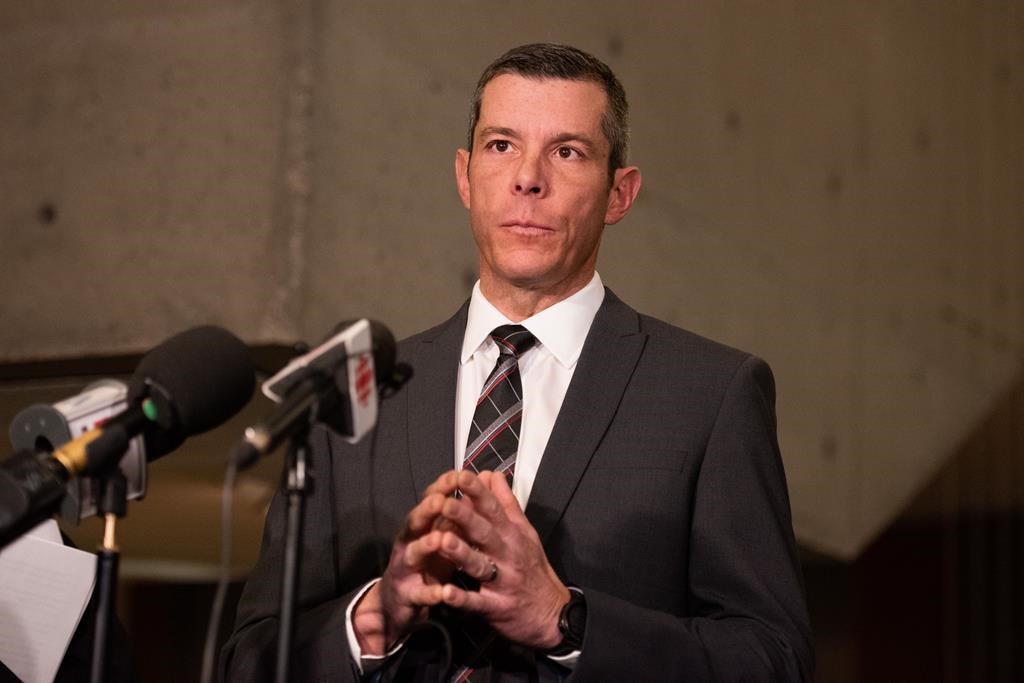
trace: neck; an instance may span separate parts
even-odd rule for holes
[[[593,271],[584,278],[577,278],[551,288],[535,288],[519,286],[481,275],[480,286],[481,292],[489,302],[511,321],[518,323],[570,297],[585,287],[593,277]]]

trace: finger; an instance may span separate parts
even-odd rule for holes
[[[488,485],[491,492],[502,508],[506,516],[512,519],[522,515],[522,510],[506,478],[503,474],[497,473],[485,482]]]
[[[412,584],[399,589],[401,594],[400,598],[408,604],[420,606],[431,606],[443,603],[444,589],[444,584]]]
[[[459,533],[459,526],[449,519],[442,516],[440,516],[433,522],[433,529],[441,532],[449,531]]]
[[[486,556],[482,556],[483,561],[481,574],[476,577],[481,584],[493,584],[498,578],[499,574],[499,570],[497,565],[492,558]]]
[[[441,599],[443,603],[455,608],[478,613],[485,613],[491,606],[491,601],[485,593],[478,591],[468,591],[453,584],[446,584],[441,587]]]
[[[486,481],[502,475],[497,475],[492,472],[483,472],[471,479],[460,476],[458,480],[459,486],[462,491],[470,500],[473,504],[473,508],[481,515],[492,522],[500,522],[504,512]]]
[[[461,485],[472,487],[477,485],[473,483],[477,476],[471,472],[466,472],[454,472],[452,479],[454,489],[453,493],[446,496],[446,499],[460,501],[465,505],[472,507],[472,501],[462,494]],[[436,523],[436,527],[445,530],[452,528],[450,524],[446,524],[439,521]]]
[[[445,534],[442,539],[439,554],[459,567],[463,573],[482,583],[488,583],[494,581],[498,573],[497,566],[487,554],[466,544],[462,539],[453,534]]]
[[[448,530],[458,534],[471,544],[481,546],[494,542],[493,526],[489,520],[477,513],[472,504],[468,500],[450,499],[446,500],[442,508],[441,516],[456,528]]]
[[[490,573],[490,563],[487,557],[456,533],[433,531],[432,532],[409,543],[405,548],[401,558],[402,567],[409,572],[418,572],[436,570],[441,566],[464,568],[468,574],[475,578],[479,575],[487,577]],[[444,561],[441,565],[437,563],[438,558]]]
[[[423,535],[432,529],[435,521],[440,515],[447,497],[439,493],[433,493],[425,498],[411,510],[406,519],[406,525],[400,537],[410,539]]]
[[[442,539],[445,534],[437,531],[433,531],[426,535],[416,539],[407,545],[402,556],[402,560],[404,568],[410,571],[417,571],[423,567],[427,559],[437,554],[441,548]]]
[[[425,498],[430,495],[435,494],[440,494],[444,496],[448,496],[455,492],[457,488],[457,481],[459,472],[454,470],[449,470],[440,476],[425,489],[422,497]]]
[[[460,498],[464,492],[463,488],[473,487],[479,475],[471,469],[463,469],[455,472],[455,486]]]
[[[457,534],[450,532],[432,532],[429,542],[420,542],[427,541],[427,537],[409,546],[414,553],[413,559],[424,563],[428,558],[437,556],[459,567],[471,565],[476,569],[479,565],[479,560],[473,557],[476,552],[472,547]]]

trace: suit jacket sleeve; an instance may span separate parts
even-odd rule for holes
[[[668,598],[664,607],[638,604],[611,591],[583,586],[588,602],[588,623],[581,657],[574,671],[573,680],[797,681],[813,679],[813,649],[792,529],[786,485],[777,443],[774,407],[774,382],[767,364],[749,355],[738,366],[721,399],[702,452],[690,453],[691,501],[676,501],[689,510],[681,514],[689,519],[682,609],[673,608]],[[632,575],[630,582],[657,581],[653,576]]]
[[[356,681],[360,678],[346,638],[346,609],[361,587],[384,572],[394,539],[407,513],[416,505],[421,489],[452,464],[454,380],[465,310],[458,317],[436,329],[451,329],[444,353],[424,358],[418,353],[419,337],[402,341],[398,356],[415,368],[415,375],[398,394],[382,402],[376,428],[353,447],[325,427],[315,426],[311,433],[312,488],[305,505],[298,601],[290,673],[294,681]],[[233,633],[221,652],[222,680],[231,681],[273,680],[275,659],[286,508],[285,492],[279,489],[268,511],[259,559],[241,595]],[[416,439],[409,437],[410,405],[424,407],[446,406],[440,415],[425,419]],[[410,466],[427,454],[435,460],[422,466],[423,481],[417,481]],[[416,443],[418,460],[410,459],[409,441]],[[403,655],[388,658],[388,666],[400,666]],[[410,393],[417,393],[419,400],[410,399]],[[431,367],[439,374],[432,378]]]
[[[313,433],[314,446],[311,450],[311,470],[314,477],[312,494],[308,497],[304,511],[304,526],[299,585],[299,599],[296,611],[293,655],[290,664],[290,679],[306,681],[359,681],[359,676],[349,652],[345,628],[345,611],[359,587],[347,586],[348,592],[341,592],[333,558],[333,550],[337,531],[330,490],[331,456],[325,433],[316,429]],[[274,679],[287,501],[283,490],[275,496],[267,515],[259,560],[242,593],[233,634],[221,651],[221,681],[270,681]]]

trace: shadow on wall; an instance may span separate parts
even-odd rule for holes
[[[818,680],[839,683],[882,680],[917,681],[968,681],[1007,682],[1024,680],[1024,532],[1024,376],[1015,383],[906,512],[853,563],[847,565],[809,556],[804,564],[810,607],[818,645]]]

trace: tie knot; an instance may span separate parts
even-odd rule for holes
[[[520,356],[532,347],[537,340],[527,329],[520,325],[504,325],[496,328],[491,332],[490,337],[497,343],[501,355],[511,355]]]

